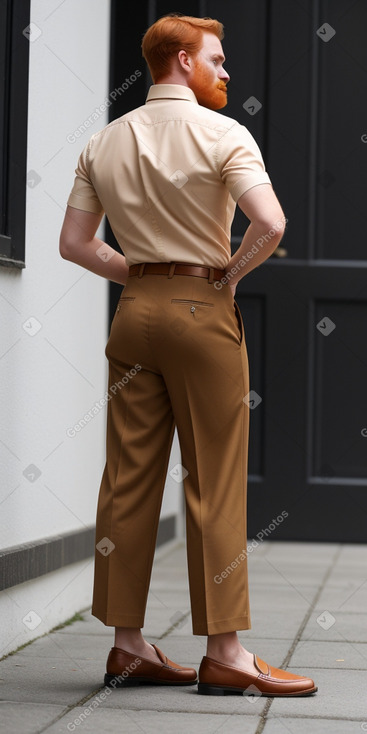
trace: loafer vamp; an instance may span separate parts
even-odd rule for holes
[[[197,680],[197,673],[195,669],[181,666],[168,659],[159,648],[153,645],[158,657],[156,663],[150,660],[115,647],[111,648],[107,662],[107,675],[144,679],[148,681],[187,682],[195,683]]]
[[[287,671],[270,666],[254,654],[254,663],[259,672],[257,676],[234,667],[220,663],[205,656],[202,661],[199,671],[199,682],[208,686],[219,687],[225,689],[231,689],[251,693],[257,695],[298,695],[310,693],[317,690],[314,681],[309,678],[292,674]]]

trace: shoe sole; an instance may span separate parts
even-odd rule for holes
[[[106,673],[104,677],[104,684],[113,688],[133,687],[143,685],[160,685],[183,686],[194,685],[198,683],[197,679],[191,681],[175,682],[177,681],[160,680],[141,677],[128,677],[122,678],[122,676],[110,675]]]
[[[313,694],[319,689],[316,685],[313,689],[308,689],[304,691],[298,691],[290,693],[262,692],[257,693],[252,690],[233,687],[214,686],[209,684],[198,683],[198,689],[197,693],[203,695],[215,695],[219,696],[230,695],[235,695],[265,697],[286,697],[305,696]]]

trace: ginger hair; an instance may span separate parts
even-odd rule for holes
[[[172,61],[180,50],[185,50],[188,55],[196,56],[202,46],[203,32],[213,32],[221,41],[224,37],[223,24],[216,20],[208,17],[200,18],[173,13],[162,17],[149,27],[142,38],[142,54],[148,65],[153,83],[157,83],[163,77],[171,73]]]

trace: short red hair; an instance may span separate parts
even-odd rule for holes
[[[176,56],[180,50],[184,50],[190,55],[196,56],[202,46],[203,31],[214,33],[220,41],[224,38],[223,23],[209,17],[199,18],[173,13],[162,17],[149,27],[143,37],[142,44],[142,54],[148,65],[154,83],[171,72],[172,58]]]

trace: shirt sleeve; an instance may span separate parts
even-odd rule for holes
[[[73,187],[67,201],[68,205],[75,208],[94,213],[99,213],[103,211],[103,207],[98,197],[90,177],[90,163],[89,159],[90,149],[93,138],[91,138],[79,156],[77,167],[75,170],[76,175]]]
[[[266,183],[271,184],[270,177],[266,171],[263,159],[259,148],[255,140],[246,127],[236,122],[231,128],[222,135],[218,145],[220,173],[223,182],[229,190],[235,202],[237,202],[241,195],[256,185]]]

